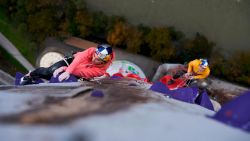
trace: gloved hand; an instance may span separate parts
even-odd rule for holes
[[[191,75],[191,73],[186,73],[183,75],[187,78],[189,78]]]
[[[61,67],[57,69],[53,72],[53,77],[55,77],[55,79],[57,75],[63,71],[63,67]]]
[[[189,80],[195,79],[194,78],[194,76],[189,76]]]
[[[192,73],[187,73],[183,75],[186,77],[186,78],[191,80],[194,79],[194,75],[193,77]]]
[[[64,80],[67,80],[70,76],[71,75],[67,72],[65,72],[61,74],[58,78],[60,82]]]

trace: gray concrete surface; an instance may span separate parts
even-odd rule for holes
[[[12,76],[0,69],[0,84],[9,85],[13,85],[15,80]]]
[[[177,64],[166,63],[159,65],[159,67],[157,69],[157,70],[154,75],[152,81],[153,82],[159,81],[159,79],[161,79],[165,74],[166,76],[166,73],[170,71],[172,69],[177,69],[179,67],[184,66],[181,64]]]
[[[145,141],[166,140],[177,141],[181,140],[190,141],[198,141],[202,140],[207,141],[215,140],[226,141],[236,141],[234,140],[246,141],[250,138],[250,134],[233,127],[215,121],[207,116],[213,116],[215,112],[194,104],[183,102],[166,97],[159,93],[149,90],[136,80],[104,80],[97,84],[94,82],[86,82],[43,84],[24,86],[0,86],[0,132],[1,140],[12,141],[24,141],[28,140],[37,141],[77,141],[81,140],[94,141],[126,141],[141,140]],[[94,86],[94,90],[101,90],[104,95],[100,97],[93,96],[90,91],[85,90],[91,87],[87,86]],[[136,82],[137,85],[130,85],[132,81]],[[81,91],[81,95],[75,96],[75,95]],[[67,94],[62,98],[62,94]],[[67,95],[70,93],[74,95]]]

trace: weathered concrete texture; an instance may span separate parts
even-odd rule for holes
[[[2,91],[2,93],[24,93],[36,95],[52,96],[57,97],[71,97],[75,96],[83,91],[86,91],[92,89],[92,87],[91,86],[79,87],[67,87],[63,86],[59,87],[47,87],[49,86],[41,87],[41,86],[37,88],[31,87],[19,87],[7,89]]]
[[[241,94],[241,93],[246,91],[250,89],[249,88],[237,85],[229,82],[223,81],[219,79],[213,78],[211,78],[211,82],[213,82],[209,85],[209,89],[224,91],[226,93],[234,93],[233,95],[237,96]]]
[[[174,100],[166,99],[167,103],[149,103],[135,106],[127,111],[121,112],[106,116],[99,116],[91,117],[77,121],[74,125],[78,127],[77,130],[80,131],[81,129],[90,136],[93,141],[110,140],[117,140],[121,141],[138,140],[149,141],[162,140],[181,141],[179,140],[192,141],[198,141],[202,140],[205,141],[218,140],[222,141],[225,140],[230,141],[237,140],[246,141],[249,139],[250,135],[246,133],[217,122],[203,116],[212,114],[199,107],[181,102],[180,103]]]
[[[6,115],[18,113],[26,110],[31,109],[41,104],[45,101],[45,97],[40,95],[27,94],[9,93],[4,92],[0,91],[0,114],[1,116]]]
[[[214,121],[206,116],[212,116],[214,112],[194,104],[186,103],[165,97],[159,93],[147,90],[148,84],[140,81],[125,79],[109,79],[96,82],[84,82],[57,84],[45,84],[15,87],[11,86],[0,87],[0,133],[1,139],[11,141],[17,141],[32,140],[37,141],[42,140],[59,141],[63,140],[68,141],[73,141],[86,140],[90,141],[113,140],[119,140],[123,141],[134,140],[142,140],[147,141],[168,139],[173,141],[182,140],[191,140],[193,141],[203,139],[208,141],[213,140],[229,141],[240,140],[244,141],[249,139],[250,135],[244,132]],[[9,112],[2,112],[6,107]],[[93,95],[97,92],[102,95]]]
[[[51,87],[39,85],[17,87],[3,90],[3,92],[8,93],[18,93],[38,95],[43,95],[48,100],[43,100],[43,104],[38,107],[28,111],[18,114],[0,117],[0,122],[36,123],[59,123],[66,122],[81,116],[81,117],[100,113],[104,114],[125,109],[136,103],[144,103],[150,101],[161,101],[160,96],[150,94],[153,93],[142,88],[137,86],[141,85],[136,81],[130,81],[125,79],[121,81],[109,80],[105,80],[98,83],[92,83],[92,86],[85,86],[91,82],[84,83],[72,83],[76,86],[65,86],[65,84]],[[94,90],[102,91],[104,95],[102,98],[96,97],[91,96],[91,92],[87,90],[89,90],[93,88],[94,85]],[[137,85],[128,85],[132,82]],[[48,103],[49,98],[52,98],[51,102]],[[36,89],[31,89],[36,86]],[[77,84],[81,84],[78,87]],[[63,98],[65,99],[58,99]]]
[[[34,109],[42,105],[53,102],[63,99],[76,96],[82,92],[86,91],[91,90],[93,86],[87,86],[87,83],[73,83],[71,84],[44,84],[36,85],[24,86],[20,86],[6,85],[0,86],[0,116],[8,114],[13,114],[24,111],[25,110]],[[84,87],[81,86],[86,86]]]
[[[162,140],[166,140],[177,141],[181,140],[192,141],[197,141],[201,140],[208,141],[212,140],[229,141],[239,140],[244,141],[248,141],[250,135],[246,133],[217,122],[205,117],[204,115],[212,115],[213,113],[201,107],[181,102],[171,99],[165,99],[165,102],[151,102],[130,106],[132,107],[109,114],[97,114],[83,118],[79,117],[78,120],[59,125],[39,125],[1,124],[0,131],[1,138],[5,140],[18,141],[32,140],[37,141],[43,140],[58,141],[74,141],[85,140],[89,141],[118,140],[122,141],[141,140],[147,141]]]

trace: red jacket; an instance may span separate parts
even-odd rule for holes
[[[92,47],[85,50],[86,51],[79,52],[74,55],[74,59],[72,63],[67,67],[64,67],[64,70],[69,73],[74,75],[80,77],[87,79],[90,79],[94,77],[98,77],[103,75],[105,74],[107,69],[115,58],[115,56],[114,51],[111,55],[111,60],[108,62],[104,64],[96,65],[92,63],[92,58],[94,54],[96,49],[95,47]]]

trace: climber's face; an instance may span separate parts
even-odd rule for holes
[[[97,65],[101,64],[105,64],[106,62],[99,58],[97,54],[95,52],[92,59],[92,63]]]

